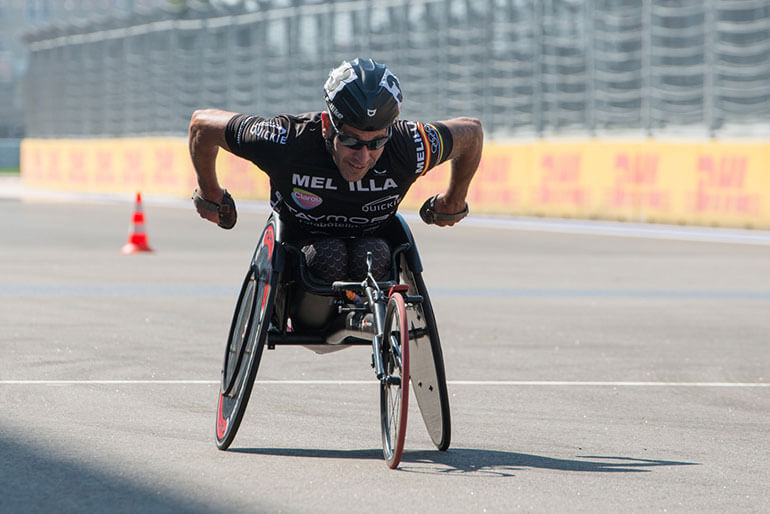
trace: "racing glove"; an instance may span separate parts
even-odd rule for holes
[[[434,195],[425,201],[419,211],[420,216],[426,224],[433,224],[437,221],[446,222],[455,222],[460,220],[467,216],[469,212],[469,208],[466,201],[465,207],[462,211],[452,214],[440,213],[435,211],[435,201],[438,195]]]
[[[219,219],[218,226],[225,229],[232,229],[235,225],[237,221],[237,212],[235,203],[229,192],[225,189],[221,203],[217,203],[206,199],[201,196],[196,188],[192,198],[196,206],[213,212],[217,212]]]

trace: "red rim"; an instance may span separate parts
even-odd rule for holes
[[[401,377],[400,400],[400,412],[397,438],[392,459],[388,463],[390,468],[393,469],[399,465],[402,457],[405,444],[405,439],[407,423],[409,391],[410,374],[409,365],[409,349],[408,326],[405,304],[403,297],[400,293],[396,293],[391,298],[395,299],[396,306],[398,313],[399,323],[401,354]]]
[[[225,395],[220,394],[218,407],[217,422],[217,437],[220,442],[224,439],[227,429],[229,423],[229,419],[225,419],[222,414],[222,410],[223,396]]]

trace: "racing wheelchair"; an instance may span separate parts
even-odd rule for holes
[[[265,346],[271,350],[283,345],[301,345],[320,349],[340,345],[366,345],[372,348],[371,365],[379,382],[381,427],[384,459],[390,468],[397,468],[403,452],[408,410],[410,384],[429,435],[438,450],[445,451],[450,445],[450,413],[442,351],[435,318],[422,276],[422,264],[409,227],[399,214],[390,222],[384,235],[392,250],[392,268],[388,280],[377,282],[371,272],[371,255],[367,255],[368,275],[362,282],[345,282],[321,283],[310,274],[300,249],[292,243],[278,213],[272,212],[258,241],[239,294],[226,345],[216,421],[216,442],[219,449],[226,450],[235,437],[247,406]]]

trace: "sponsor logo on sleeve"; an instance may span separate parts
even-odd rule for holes
[[[287,141],[287,129],[282,126],[278,123],[271,121],[263,121],[253,125],[250,130],[250,134],[256,138],[275,143],[285,145]]]
[[[291,197],[298,206],[305,210],[309,210],[319,206],[323,201],[323,199],[317,195],[299,188],[294,188]]]
[[[427,124],[424,126],[426,134],[428,138],[430,149],[431,154],[435,155],[438,154],[441,147],[440,137],[436,129],[433,125]]]
[[[416,159],[415,168],[415,174],[423,174],[427,169],[426,161],[425,140],[426,139],[423,135],[422,127],[419,122],[409,122],[408,125],[415,147],[415,155]]]
[[[240,125],[237,132],[236,139],[236,144],[240,145],[242,141],[243,133],[244,129],[248,123],[252,121],[255,117],[256,116],[250,116],[244,120]]]

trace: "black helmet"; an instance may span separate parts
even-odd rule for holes
[[[358,58],[352,61],[343,61],[341,65],[331,71],[324,86],[326,103],[330,114],[339,122],[360,130],[375,131],[387,128],[398,118],[403,97],[398,80],[385,66],[370,59]]]

